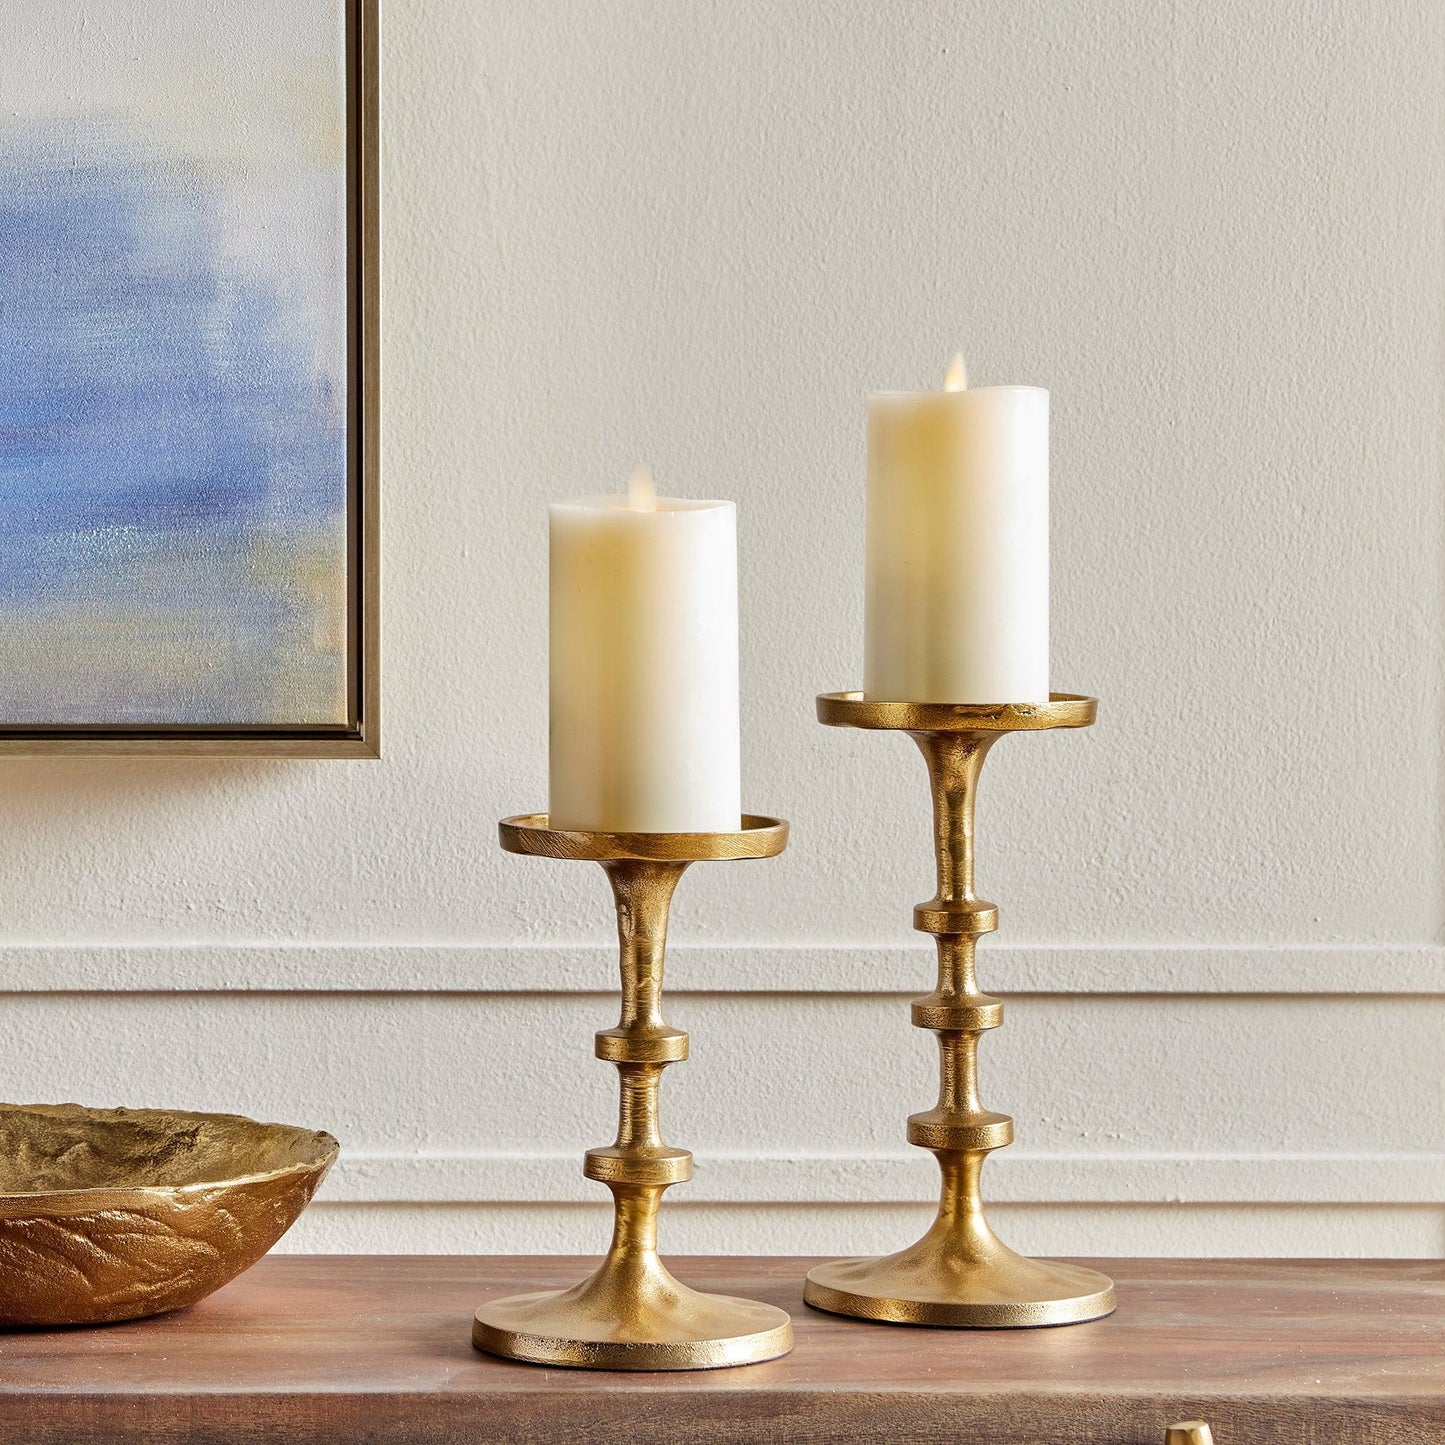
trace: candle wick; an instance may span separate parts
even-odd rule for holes
[[[651,470],[645,466],[638,466],[629,479],[627,486],[627,501],[629,509],[634,511],[651,512],[656,511],[656,489]]]

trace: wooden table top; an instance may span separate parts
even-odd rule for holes
[[[674,1374],[607,1374],[530,1366],[479,1355],[468,1342],[473,1311],[488,1296],[575,1282],[590,1265],[556,1258],[268,1257],[201,1305],[171,1316],[97,1329],[0,1334],[0,1442],[346,1442],[614,1442],[678,1445],[696,1441],[977,1442],[981,1445],[1163,1445],[1166,1425],[1195,1417],[1211,1423],[1217,1445],[1421,1445],[1445,1441],[1445,1261],[1093,1261],[1117,1282],[1120,1308],[1108,1319],[1076,1326],[1016,1331],[937,1330],[861,1323],[812,1311],[800,1297],[807,1261],[795,1259],[672,1259],[678,1277],[701,1288],[762,1298],[793,1313],[797,1348],[784,1359],[741,1368]]]

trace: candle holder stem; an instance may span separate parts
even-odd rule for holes
[[[595,1056],[616,1066],[619,1078],[618,1130],[614,1144],[587,1150],[583,1174],[608,1186],[615,1202],[612,1242],[601,1266],[584,1288],[600,1304],[631,1297],[641,1298],[675,1284],[657,1255],[658,1215],[664,1190],[693,1176],[691,1152],[666,1146],[661,1137],[659,1102],[660,1081],[667,1064],[687,1058],[689,1035],[664,1023],[661,1007],[667,925],[672,894],[689,863],[618,859],[602,862],[613,891],[617,917],[622,1002],[618,1026],[596,1033]]]
[[[736,1365],[777,1357],[792,1348],[791,1322],[785,1311],[754,1301],[696,1292],[674,1278],[657,1253],[659,1208],[665,1190],[692,1177],[692,1153],[663,1143],[659,1113],[659,1083],[667,1065],[688,1058],[689,1036],[663,1020],[662,995],[668,917],[675,886],[692,862],[707,859],[771,856],[785,846],[786,824],[749,816],[738,834],[610,834],[552,830],[543,814],[505,820],[501,840],[508,851],[600,862],[609,877],[616,909],[621,987],[620,1022],[595,1034],[595,1056],[616,1066],[619,1080],[618,1128],[614,1143],[586,1150],[583,1173],[610,1188],[615,1206],[609,1249],[596,1272],[570,1290],[526,1295],[488,1302],[476,1314],[472,1343],[490,1353],[538,1363],[621,1370],[678,1370]]]
[[[815,1267],[808,1276],[804,1300],[821,1309],[864,1318],[902,1323],[967,1327],[1011,1327],[1074,1323],[1108,1314],[1115,1306],[1112,1284],[1105,1276],[1079,1266],[1022,1257],[1001,1242],[986,1221],[981,1191],[982,1167],[989,1153],[1013,1142],[1013,1120],[982,1106],[978,1084],[978,1049],[981,1036],[1002,1024],[1003,1003],[978,988],[975,957],[978,939],[998,927],[998,908],[977,896],[974,881],[974,814],[980,771],[993,743],[1006,732],[1088,724],[1093,718],[1093,699],[1058,697],[1049,704],[995,707],[869,702],[857,694],[832,694],[819,699],[819,719],[830,724],[906,731],[918,743],[928,765],[932,792],[937,892],[914,910],[914,927],[935,937],[939,965],[935,990],[912,1003],[912,1023],[937,1034],[941,1072],[938,1103],[908,1119],[908,1142],[934,1152],[941,1170],[940,1206],[930,1230],[910,1248],[883,1258],[834,1261]]]

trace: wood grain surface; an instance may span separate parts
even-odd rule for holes
[[[791,1356],[761,1365],[699,1373],[622,1375],[530,1367],[481,1356],[468,1344],[472,1312],[485,1297],[576,1281],[586,1262],[556,1258],[398,1257],[271,1257],[188,1312],[109,1328],[0,1334],[0,1442],[410,1442],[667,1442],[963,1442],[967,1445],[1162,1445],[1168,1424],[1193,1417],[1211,1423],[1217,1445],[1424,1445],[1445,1440],[1445,1261],[1094,1261],[1118,1283],[1119,1309],[1110,1319],[1071,1327],[1017,1331],[952,1331],[865,1324],[817,1313],[802,1304],[801,1283],[810,1259],[681,1259],[670,1261],[684,1282],[776,1303],[794,1313],[797,1345]]]

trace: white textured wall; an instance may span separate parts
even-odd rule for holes
[[[673,1194],[665,1242],[676,1250],[831,1251],[900,1245],[928,1213],[933,1163],[903,1143],[904,1114],[932,1101],[932,1039],[909,1027],[905,995],[929,986],[932,946],[907,926],[930,885],[924,768],[906,740],[822,730],[811,697],[861,677],[863,393],[933,383],[956,344],[979,380],[1039,382],[1054,391],[1055,684],[1104,699],[1092,733],[1006,739],[988,763],[981,809],[981,888],[1003,906],[1003,931],[982,949],[984,983],[1011,996],[1007,1026],[983,1045],[986,1099],[1017,1115],[1019,1143],[989,1165],[998,1222],[1024,1248],[1065,1252],[1439,1254],[1445,1246],[1445,889],[1442,885],[1442,285],[1445,281],[1445,8],[1434,0],[912,3],[383,0],[385,231],[385,758],[382,763],[15,761],[0,768],[0,960],[9,979],[0,1096],[231,1108],[334,1129],[344,1161],[288,1243],[303,1248],[591,1250],[604,1237],[598,1189],[579,1179],[580,1150],[610,1135],[613,1074],[589,1056],[592,1029],[612,1021],[608,896],[600,871],[502,856],[495,817],[545,805],[545,501],[617,485],[644,458],[669,489],[740,502],[746,802],[794,820],[795,845],[778,863],[694,869],[675,907],[672,1016],[694,1034],[694,1055],[664,1085],[670,1136],[698,1151],[698,1180]]]

